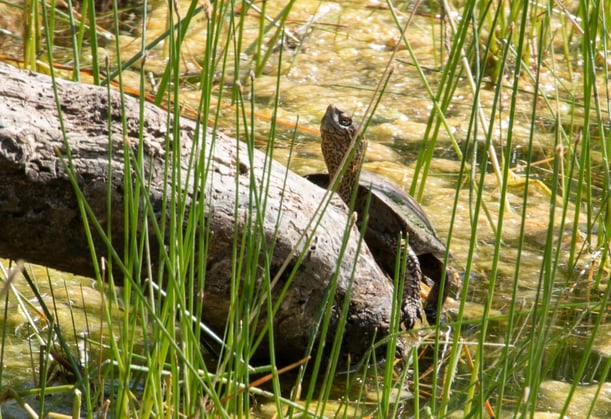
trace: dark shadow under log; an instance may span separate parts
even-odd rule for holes
[[[214,329],[223,331],[229,309],[232,245],[236,230],[240,235],[248,224],[251,180],[259,188],[263,181],[268,182],[267,205],[259,213],[267,245],[274,246],[270,275],[274,276],[288,257],[291,270],[303,245],[297,243],[304,232],[313,238],[274,320],[277,354],[287,360],[302,357],[333,274],[339,266],[338,288],[333,305],[339,309],[347,293],[353,268],[355,273],[347,325],[344,331],[344,351],[358,356],[368,349],[374,335],[381,339],[388,333],[393,287],[364,245],[359,248],[357,231],[353,228],[342,262],[338,263],[346,217],[345,207],[337,198],[323,215],[316,231],[306,230],[326,192],[275,162],[266,174],[263,154],[255,151],[253,161],[249,161],[246,145],[202,126],[203,133],[196,138],[196,122],[180,119],[179,138],[173,138],[168,129],[168,114],[164,111],[146,102],[142,134],[139,128],[139,101],[124,96],[126,128],[123,132],[119,93],[93,86],[56,80],[61,116],[79,187],[96,217],[105,229],[111,222],[114,249],[122,256],[124,237],[124,148],[135,153],[141,137],[144,156],[144,177],[151,180],[147,192],[155,217],[161,217],[165,190],[180,187],[188,203],[195,202],[194,193],[205,193],[204,213],[212,235],[206,261],[203,320]],[[25,72],[0,63],[0,256],[27,261],[74,273],[93,276],[93,265],[73,187],[59,157],[67,155],[51,79],[47,76]],[[190,165],[189,156],[196,141],[199,156],[210,160],[211,165],[204,188],[185,183],[176,185],[163,179],[166,160],[166,140],[178,147],[183,174]],[[106,246],[96,233],[95,249],[98,257],[108,257]],[[158,245],[151,244],[153,263],[159,261]],[[107,214],[107,192],[110,185],[112,208]],[[285,277],[272,290],[278,296]],[[112,162],[108,159],[109,137],[112,141]]]

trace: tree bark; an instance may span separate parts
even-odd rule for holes
[[[135,153],[141,140],[144,153],[144,179],[150,179],[147,193],[157,221],[162,223],[164,193],[186,193],[188,206],[197,202],[196,193],[205,193],[204,214],[211,236],[206,256],[203,321],[217,331],[224,329],[229,309],[233,241],[251,226],[251,181],[257,189],[268,182],[265,208],[258,208],[267,247],[275,249],[268,268],[261,262],[258,269],[274,277],[287,258],[290,264],[271,294],[277,299],[291,269],[296,268],[296,273],[273,320],[277,355],[287,360],[300,358],[309,340],[334,272],[338,269],[338,287],[333,301],[334,329],[339,309],[349,292],[350,304],[348,322],[344,330],[344,352],[358,356],[368,349],[374,337],[382,338],[388,333],[392,296],[392,284],[377,265],[365,244],[359,247],[358,232],[353,228],[343,256],[338,263],[347,212],[345,207],[337,197],[324,213],[316,231],[306,229],[324,195],[324,191],[276,162],[266,169],[265,155],[256,151],[251,162],[246,145],[203,126],[198,139],[195,121],[180,118],[180,131],[171,131],[168,113],[146,102],[140,133],[139,100],[99,87],[56,80],[59,106],[55,103],[52,79],[44,75],[28,73],[0,63],[0,256],[27,261],[74,273],[93,276],[93,264],[73,186],[62,164],[68,152],[62,132],[63,126],[79,188],[103,228],[112,227],[112,243],[118,254],[123,256],[125,164],[124,148]],[[194,146],[200,159],[211,159],[206,184],[200,187],[187,183],[187,169],[198,163],[188,160]],[[183,181],[178,185],[164,177],[166,162],[172,159],[172,146],[178,147]],[[304,233],[313,238],[297,268],[297,256],[304,246],[297,241]],[[96,233],[94,244],[96,255],[108,257],[106,245]],[[152,262],[159,261],[158,245],[151,244]],[[107,193],[109,186],[112,206],[109,214],[107,210]],[[353,269],[355,278],[350,293],[349,286]],[[132,165],[128,179],[135,179]],[[112,160],[108,158],[108,147],[112,147]],[[121,99],[125,104],[125,116],[121,110]],[[155,237],[149,224],[149,235]]]

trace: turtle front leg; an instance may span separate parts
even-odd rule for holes
[[[401,323],[406,330],[412,329],[415,325],[417,320],[423,321],[423,309],[420,296],[421,282],[423,279],[423,275],[417,255],[415,253],[409,245],[407,245],[406,260],[406,268],[403,288],[402,305],[402,314]]]

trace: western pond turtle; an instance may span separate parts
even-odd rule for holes
[[[447,247],[442,243],[420,204],[412,197],[378,176],[361,170],[366,144],[364,140],[357,144],[352,156],[348,156],[358,134],[356,126],[351,117],[332,104],[327,109],[321,123],[322,152],[329,174],[315,174],[307,176],[310,181],[324,188],[328,188],[330,180],[342,169],[342,165],[348,160],[347,166],[340,180],[337,192],[347,205],[354,199],[354,209],[357,213],[357,222],[359,226],[366,222],[365,240],[378,263],[389,276],[394,276],[397,257],[403,252],[407,255],[402,302],[402,324],[407,329],[412,329],[418,319],[422,320],[422,308],[430,325],[436,322],[438,302],[443,304],[449,291],[449,284],[456,281],[456,272],[449,267],[444,273],[444,260]],[[420,295],[421,282],[433,284],[423,307]],[[408,245],[404,248],[406,235]],[[443,280],[445,285],[440,295]]]

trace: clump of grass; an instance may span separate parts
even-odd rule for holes
[[[471,241],[464,274],[465,280],[449,364],[453,366],[461,355],[460,334],[463,327],[462,315],[475,255],[478,248],[478,220],[483,209],[495,233],[495,249],[488,277],[487,299],[479,327],[474,364],[463,410],[465,415],[482,415],[486,400],[492,400],[496,412],[512,411],[516,415],[530,414],[538,409],[537,390],[543,381],[555,376],[549,368],[551,359],[557,358],[562,347],[553,344],[576,328],[587,327],[590,337],[585,343],[574,376],[564,378],[572,383],[561,415],[566,413],[575,390],[581,385],[598,329],[605,316],[609,293],[608,278],[600,267],[608,264],[608,236],[599,234],[597,243],[590,241],[592,234],[586,233],[586,243],[580,244],[578,229],[573,228],[570,243],[563,242],[562,235],[586,219],[588,233],[596,224],[605,232],[608,218],[608,192],[603,185],[593,186],[592,175],[595,171],[590,151],[593,147],[606,155],[608,148],[606,130],[592,130],[593,126],[603,126],[608,109],[599,100],[604,82],[609,66],[597,67],[597,55],[607,53],[608,36],[600,31],[609,17],[609,11],[600,9],[599,4],[578,8],[579,18],[565,9],[530,3],[512,3],[510,7],[502,3],[466,1],[460,11],[461,20],[454,20],[449,4],[443,3],[447,25],[451,28],[452,42],[437,90],[432,89],[424,73],[420,73],[434,106],[419,159],[412,191],[421,195],[425,184],[431,154],[439,131],[443,129],[453,138],[444,118],[457,86],[469,82],[472,90],[473,104],[467,135],[457,155],[463,164],[458,183],[467,182],[466,191],[457,190],[457,194],[470,194],[472,224]],[[532,311],[521,313],[518,292],[522,251],[525,247],[530,192],[540,182],[536,177],[537,165],[533,158],[536,147],[536,121],[550,116],[554,121],[556,141],[552,149],[566,152],[552,155],[545,190],[549,191],[549,217],[539,279]],[[511,300],[506,304],[507,327],[501,339],[501,349],[494,361],[486,355],[488,345],[495,342],[490,333],[491,312],[499,282],[499,263],[504,247],[503,225],[506,213],[516,211],[520,215],[522,225],[514,267]],[[530,103],[530,112],[527,116],[531,123],[522,175],[517,180],[511,166],[517,113],[524,96]],[[601,291],[601,300],[564,305],[573,296],[563,292],[582,279],[576,275],[579,266],[591,263],[589,258],[598,258],[590,284]],[[432,412],[435,416],[444,416],[457,405],[453,381],[434,376]],[[487,172],[475,168],[493,166],[499,185],[498,209],[494,217],[489,215],[482,197]],[[583,102],[565,88],[562,71],[571,72],[571,62],[584,60]],[[516,180],[524,190],[522,204],[517,208],[508,208],[507,197]],[[565,324],[560,319],[577,306],[578,311],[592,313],[591,323],[580,316]],[[542,90],[543,76],[549,74],[557,84],[551,94]],[[553,44],[564,45],[564,69],[555,59]],[[490,88],[494,90],[494,100],[484,107],[479,92]],[[496,126],[498,119],[508,121],[499,139]],[[571,22],[559,31],[554,31],[559,18],[561,22]],[[506,90],[511,100],[504,109],[502,96]],[[603,162],[602,170],[606,179],[610,171]],[[534,93],[526,95],[521,88],[525,85]],[[571,105],[569,112],[560,111],[567,102]],[[602,252],[592,254],[587,251],[588,246]],[[441,388],[441,397],[437,398],[436,388]],[[559,271],[568,272],[564,280]],[[409,41],[405,39],[406,47],[411,51]]]

